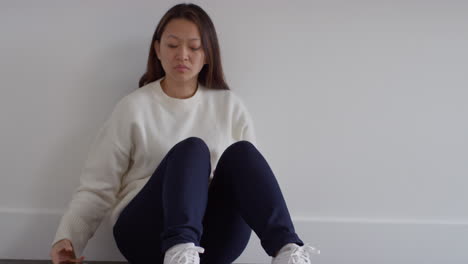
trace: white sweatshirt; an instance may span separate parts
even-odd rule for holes
[[[77,256],[81,255],[88,241],[92,237],[109,210],[111,225],[115,224],[120,213],[142,188],[169,150],[178,142],[192,136],[202,138],[210,148],[212,172],[209,178],[213,178],[213,172],[220,156],[229,145],[240,140],[247,140],[256,145],[256,140],[252,120],[242,100],[230,90],[221,90],[209,89],[199,84],[195,95],[186,99],[179,99],[168,96],[162,89],[160,83],[162,78],[138,89],[122,98],[116,105],[107,121],[103,124],[90,148],[80,179],[80,185],[74,194],[66,212],[62,217],[52,245],[62,239],[69,239],[72,243]]]

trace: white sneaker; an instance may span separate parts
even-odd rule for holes
[[[307,244],[303,246],[299,246],[296,244],[290,243],[281,248],[278,253],[277,256],[272,259],[272,264],[307,264],[311,263],[311,255],[320,254],[320,250],[317,249]]]
[[[167,250],[165,254],[164,260],[163,264],[199,264],[200,262],[199,253],[204,253],[204,248],[195,246],[195,243],[182,243],[184,244],[179,244],[172,247]]]

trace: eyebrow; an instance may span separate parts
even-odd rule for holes
[[[167,36],[169,37],[167,38],[171,37],[177,39],[181,39],[176,36],[171,34]],[[191,38],[193,39],[189,39],[189,41],[197,40],[201,40],[197,38]]]

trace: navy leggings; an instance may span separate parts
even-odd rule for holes
[[[206,249],[200,258],[202,264],[229,264],[239,257],[246,247],[253,229],[259,238],[262,246],[269,256],[274,256],[281,247],[288,243],[304,245],[296,233],[278,183],[271,169],[264,158],[254,145],[247,141],[239,141],[229,146],[220,157],[211,183],[209,185],[209,177],[211,169],[209,148],[201,138],[191,137],[178,143],[168,152],[144,187],[124,209],[120,215],[113,229],[114,238],[120,251],[131,264],[163,263],[165,251],[175,244],[191,242]]]

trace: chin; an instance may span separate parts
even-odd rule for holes
[[[197,75],[192,75],[186,74],[188,73],[182,74],[177,72],[173,74],[171,74],[171,78],[177,81],[184,82],[189,81],[195,78],[197,78]]]

